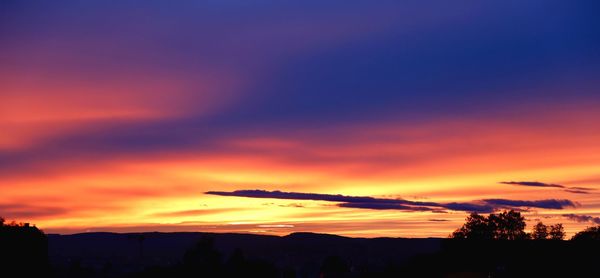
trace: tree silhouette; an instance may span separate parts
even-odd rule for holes
[[[533,228],[531,235],[531,238],[535,240],[542,240],[547,239],[549,235],[548,226],[547,226],[541,222],[538,222]]]
[[[524,230],[526,225],[525,219],[520,213],[513,210],[509,211],[505,211],[499,214],[489,214],[488,219],[493,228],[494,234],[495,239],[509,240],[526,239],[527,235]]]
[[[589,227],[584,230],[579,232],[572,237],[572,240],[600,240],[600,226],[595,226],[597,227]]]
[[[472,213],[467,217],[466,222],[462,227],[453,232],[451,236],[452,238],[463,239],[479,239],[477,240],[486,239],[493,239],[494,235],[492,228],[489,224],[488,219],[484,216],[480,215],[476,213]]]
[[[462,239],[472,239],[483,240],[492,239],[509,240],[526,239],[527,235],[524,230],[526,225],[524,217],[520,213],[512,210],[496,214],[491,214],[487,217],[474,213],[468,216],[464,225],[452,233],[451,238]]]
[[[550,226],[549,233],[549,238],[553,240],[563,240],[565,236],[563,225],[560,223],[557,224],[553,225]]]

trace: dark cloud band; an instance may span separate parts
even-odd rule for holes
[[[555,209],[562,209],[566,207],[574,207],[575,203],[569,200],[565,199],[550,199],[530,201],[519,200],[497,199],[485,199],[484,201],[489,204],[494,206],[507,207],[530,207],[534,208]]]
[[[513,208],[522,207],[552,209],[562,209],[566,207],[576,206],[572,201],[564,199],[557,199],[535,200],[531,201],[523,200],[493,199],[488,199],[465,203],[463,202],[440,203],[436,202],[423,202],[400,199],[377,198],[366,196],[349,196],[337,194],[327,194],[311,193],[253,190],[238,190],[230,192],[220,191],[211,191],[204,193],[212,195],[257,198],[264,198],[319,201],[338,202],[338,207],[384,210],[425,211],[441,211],[445,210],[487,213],[502,208]]]
[[[565,217],[568,219],[573,220],[577,222],[589,222],[600,225],[600,217],[595,217],[587,215],[569,214],[564,214],[563,217]]]
[[[534,181],[510,181],[506,182],[499,182],[502,184],[514,185],[521,186],[540,187],[546,187],[561,188],[565,188],[565,186],[559,184],[555,184],[545,183]]]

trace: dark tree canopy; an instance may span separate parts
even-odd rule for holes
[[[563,225],[560,223],[548,226],[542,223],[543,222],[539,222],[533,227],[531,235],[531,239],[538,240],[543,240],[547,239],[554,240],[563,240],[565,236]]]
[[[474,213],[468,216],[464,225],[452,233],[451,237],[461,239],[473,239],[484,240],[491,239],[510,240],[525,239],[528,237],[524,230],[526,225],[524,217],[518,212],[511,210],[496,214],[491,214],[487,217]]]
[[[595,226],[597,227],[589,227],[584,230],[579,232],[572,237],[572,240],[600,240],[600,226]]]
[[[554,240],[562,240],[565,238],[565,234],[563,226],[561,223],[556,224],[552,225],[551,224],[549,231],[549,239]]]
[[[452,238],[469,239],[493,239],[493,232],[488,220],[485,216],[480,215],[476,213],[473,213],[467,217],[466,222],[462,227],[453,232],[451,236]]]
[[[541,222],[538,222],[533,228],[531,235],[531,238],[535,240],[542,240],[547,239],[549,235],[548,226],[547,226]]]

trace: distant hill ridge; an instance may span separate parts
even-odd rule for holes
[[[331,256],[342,256],[352,263],[361,264],[372,264],[371,259],[377,257],[377,261],[401,263],[418,254],[430,254],[439,251],[442,239],[429,238],[423,239],[391,238],[353,238],[336,235],[300,232],[283,236],[230,233],[180,232],[168,233],[156,232],[132,233],[93,232],[68,235],[48,234],[50,263],[54,265],[64,267],[75,261],[83,266],[99,270],[106,265],[119,266],[119,269],[140,269],[153,265],[166,266],[179,263],[187,250],[200,240],[207,238],[212,240],[215,248],[227,258],[237,249],[241,249],[247,257],[272,262],[279,266],[303,266],[310,272],[316,273],[323,260]]]

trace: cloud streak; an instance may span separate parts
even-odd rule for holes
[[[494,206],[505,207],[529,207],[533,208],[556,209],[562,209],[566,207],[575,207],[575,203],[569,200],[565,199],[550,199],[530,201],[519,200],[497,199],[485,199],[484,201],[489,204]]]
[[[564,190],[565,192],[577,194],[589,194],[594,190],[593,188],[581,187],[569,187],[564,185],[558,184],[546,183],[535,181],[509,181],[505,182],[499,182],[502,184],[521,186],[530,187],[537,187],[556,188],[560,188]]]
[[[595,217],[587,215],[569,214],[563,214],[563,217],[565,217],[568,219],[573,220],[577,222],[589,222],[600,225],[600,217]]]
[[[0,216],[9,219],[20,219],[41,218],[56,217],[67,213],[68,212],[65,208],[57,207],[39,206],[22,204],[12,203],[7,204],[0,204]]]
[[[238,190],[230,192],[218,191],[209,191],[204,194],[212,195],[257,198],[268,198],[294,200],[309,200],[318,201],[339,202],[341,207],[365,208],[376,209],[387,209],[410,210],[420,211],[433,209],[428,207],[440,207],[441,204],[433,202],[412,201],[403,199],[393,199],[377,198],[366,196],[349,196],[338,194],[325,194],[313,193],[291,192],[256,190]]]
[[[338,204],[339,207],[352,208],[366,209],[385,210],[394,210],[415,211],[434,211],[434,209],[429,207],[413,206],[409,206],[400,204],[388,203],[342,203]]]
[[[507,181],[503,182],[499,182],[502,184],[513,185],[521,186],[538,187],[544,187],[561,188],[565,188],[565,186],[559,184],[555,184],[545,183],[534,181]]]
[[[550,199],[529,201],[525,200],[493,199],[487,199],[470,202],[454,202],[446,203],[413,201],[402,199],[377,198],[366,196],[349,196],[338,194],[328,194],[310,193],[274,191],[258,190],[237,190],[232,192],[222,191],[209,191],[204,193],[211,195],[256,198],[267,198],[293,200],[306,200],[336,202],[339,207],[364,209],[387,210],[420,211],[425,211],[440,212],[445,210],[475,212],[485,213],[492,212],[498,209],[507,208],[517,208],[521,207],[551,209],[562,209],[566,207],[573,207],[576,205],[572,201],[564,199]]]
[[[216,214],[226,212],[235,211],[235,209],[227,208],[222,208],[220,209],[202,209],[188,210],[174,211],[164,212],[152,214],[153,216],[164,217],[181,217],[196,216],[200,216],[212,214]]]
[[[570,189],[566,189],[563,191],[576,194],[590,194],[589,190],[584,190]]]

